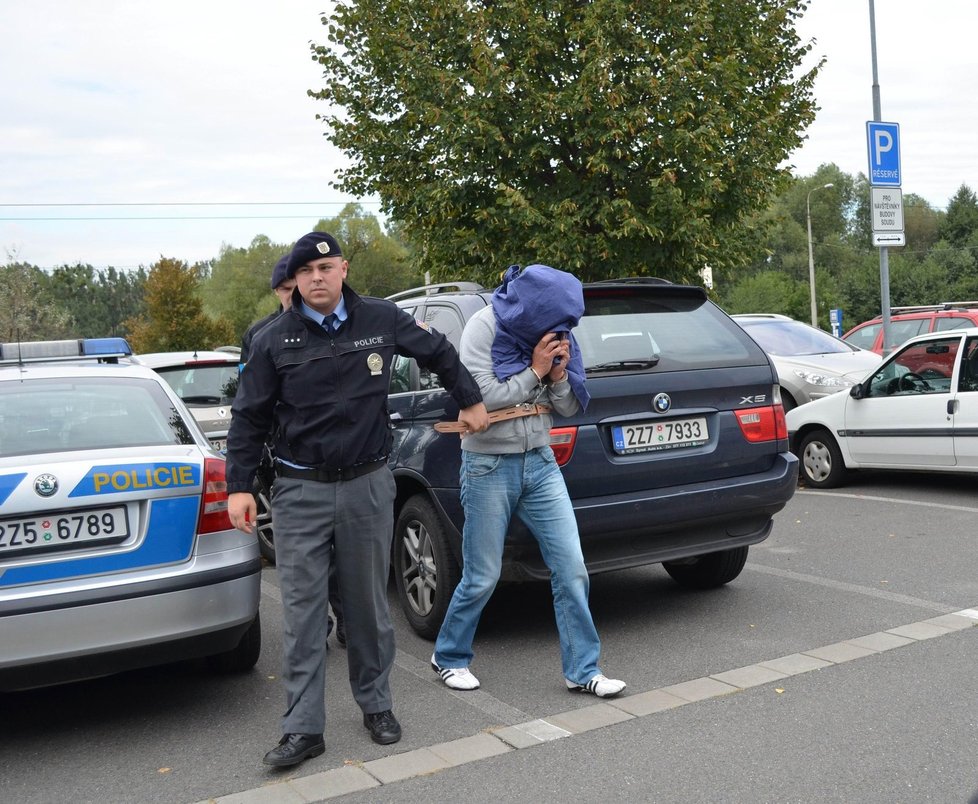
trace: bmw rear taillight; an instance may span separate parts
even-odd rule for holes
[[[738,410],[734,412],[743,435],[750,442],[763,442],[788,438],[784,410],[780,404]]]
[[[550,429],[550,435],[551,439],[550,444],[558,466],[563,466],[570,460],[575,446],[577,431],[577,427],[559,427]]]
[[[202,496],[200,522],[198,532],[204,534],[233,529],[228,513],[228,500],[225,469],[226,465],[224,460],[213,458],[206,458],[204,469],[204,491]]]

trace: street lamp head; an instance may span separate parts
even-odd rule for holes
[[[833,183],[826,183],[828,184],[824,184],[822,188],[825,189],[830,188],[834,186]]]

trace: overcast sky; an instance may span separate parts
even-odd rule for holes
[[[305,95],[322,84],[320,67],[310,58],[308,42],[326,42],[319,15],[327,0],[168,0],[162,3],[139,0],[1,0],[0,13],[0,262],[10,257],[46,268],[78,262],[123,268],[151,265],[163,255],[191,262],[217,257],[223,244],[245,248],[257,233],[287,244],[311,229],[320,218],[334,216],[349,199],[329,185],[343,158],[328,144],[316,115],[325,105]],[[974,23],[978,13],[972,0],[876,0],[876,31],[883,120],[900,123],[903,193],[916,193],[943,209],[962,183],[978,190]],[[798,32],[817,41],[812,56],[828,59],[815,91],[821,109],[804,145],[790,160],[797,175],[809,175],[829,161],[851,174],[867,171],[865,121],[873,119],[869,0],[814,0]],[[365,201],[367,211],[377,211],[376,201]]]

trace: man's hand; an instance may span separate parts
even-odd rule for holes
[[[481,432],[486,430],[490,424],[487,410],[483,401],[476,404],[460,410],[458,421],[467,427],[467,432]],[[460,435],[464,437],[465,433]]]
[[[245,492],[237,492],[228,495],[228,511],[231,522],[234,527],[249,534],[253,533],[257,512],[257,507],[255,499],[251,493]]]
[[[567,361],[569,357],[569,340],[564,333],[547,332],[541,339],[534,349],[530,366],[540,380],[549,377],[552,382],[563,378]]]

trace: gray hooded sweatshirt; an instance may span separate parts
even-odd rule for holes
[[[560,416],[573,416],[581,407],[566,378],[557,384],[540,383],[530,366],[501,382],[494,372],[491,352],[496,330],[495,314],[491,304],[473,315],[463,330],[460,347],[460,359],[479,386],[487,409],[491,411],[526,402],[548,405]],[[505,454],[520,453],[551,444],[549,430],[552,426],[552,414],[543,414],[495,422],[484,432],[471,434],[462,438],[461,449],[488,454]]]

